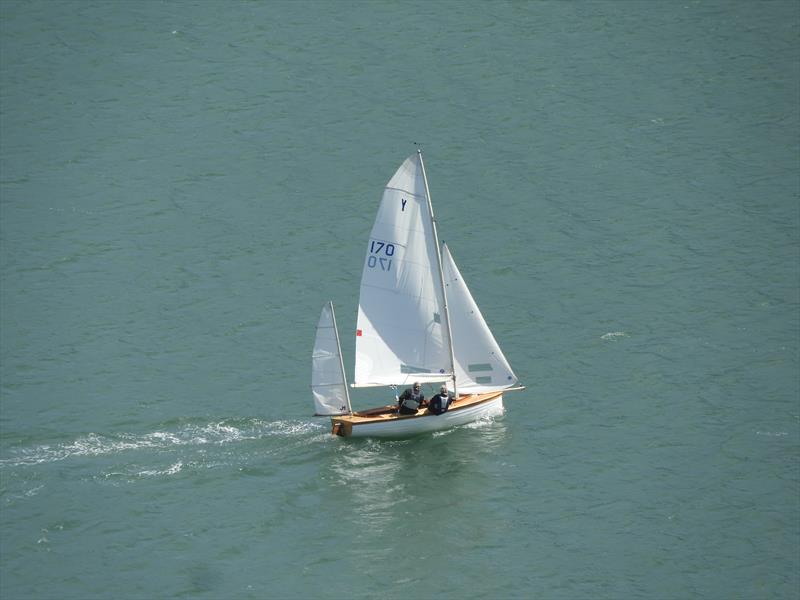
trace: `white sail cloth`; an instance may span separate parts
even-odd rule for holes
[[[451,377],[451,363],[444,319],[444,299],[439,279],[438,262],[421,161],[417,153],[404,162],[387,184],[369,240],[362,275],[357,323],[354,386],[405,384],[412,381],[429,382],[446,380]]]
[[[317,328],[315,342],[312,357],[312,390],[315,406],[315,414],[320,416],[339,415],[346,414],[350,411],[348,393],[344,372],[342,366],[341,354],[332,303],[328,302],[322,309]]]
[[[444,243],[442,253],[443,273],[448,304],[456,367],[457,386],[459,393],[480,393],[512,387],[518,381],[484,319],[452,257],[448,247]]]
[[[452,380],[454,370],[459,393],[479,393],[508,388],[517,383],[517,379],[481,314],[446,245],[442,249],[442,274],[440,278],[435,236],[420,154],[414,154],[404,162],[387,184],[368,243],[361,283],[356,336],[356,353],[354,386],[401,385],[412,381],[435,382]],[[446,331],[448,314],[452,340]],[[445,294],[448,306],[447,316],[444,310]],[[452,341],[453,357],[449,354]]]

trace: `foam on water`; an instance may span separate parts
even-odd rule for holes
[[[42,464],[66,460],[75,457],[92,457],[116,455],[143,450],[163,451],[181,447],[220,446],[275,436],[286,437],[300,437],[326,430],[325,426],[314,422],[281,420],[267,421],[253,419],[234,423],[223,421],[210,422],[204,425],[188,425],[173,431],[161,430],[143,434],[107,434],[89,433],[70,442],[55,444],[41,444],[30,447],[12,447],[5,452],[12,456],[0,459],[0,468]]]
[[[629,337],[627,333],[620,331],[614,332],[609,332],[601,336],[601,339],[609,341],[615,341],[625,337]]]
[[[172,475],[178,473],[182,470],[183,466],[183,461],[178,461],[169,467],[165,469],[161,470],[148,470],[140,471],[137,475],[141,477],[150,477],[168,475]]]

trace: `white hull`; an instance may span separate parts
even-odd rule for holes
[[[503,398],[501,394],[488,400],[460,407],[455,407],[440,415],[432,415],[422,411],[416,416],[407,417],[394,415],[388,418],[359,420],[355,421],[347,417],[333,418],[332,423],[336,434],[348,437],[366,437],[395,438],[404,437],[447,429],[482,419],[499,415],[503,413]],[[348,425],[337,430],[337,422],[344,424],[343,420]]]

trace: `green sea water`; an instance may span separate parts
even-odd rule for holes
[[[178,598],[797,599],[800,595],[800,6],[795,1],[438,2],[81,2],[0,0],[0,599]],[[358,286],[367,240],[384,184],[417,143],[423,148],[439,227],[492,331],[527,390],[506,396],[506,413],[495,420],[402,441],[348,441],[329,436],[329,422],[311,417],[310,356],[320,307],[330,298],[336,305],[348,375],[352,367]],[[387,402],[389,390],[355,391],[354,403],[362,407]]]

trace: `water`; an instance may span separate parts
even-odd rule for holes
[[[0,2],[0,597],[15,598],[153,598],[797,598],[800,594],[800,261],[799,156],[800,6],[794,2],[403,3],[17,2]],[[493,331],[527,390],[508,397],[504,417],[408,441],[345,441],[329,437],[327,422],[310,418],[310,352],[320,306],[334,299],[348,365],[352,362],[357,284],[369,229],[384,184],[417,142],[423,144],[439,225]],[[356,405],[376,403],[375,393],[358,391]]]

